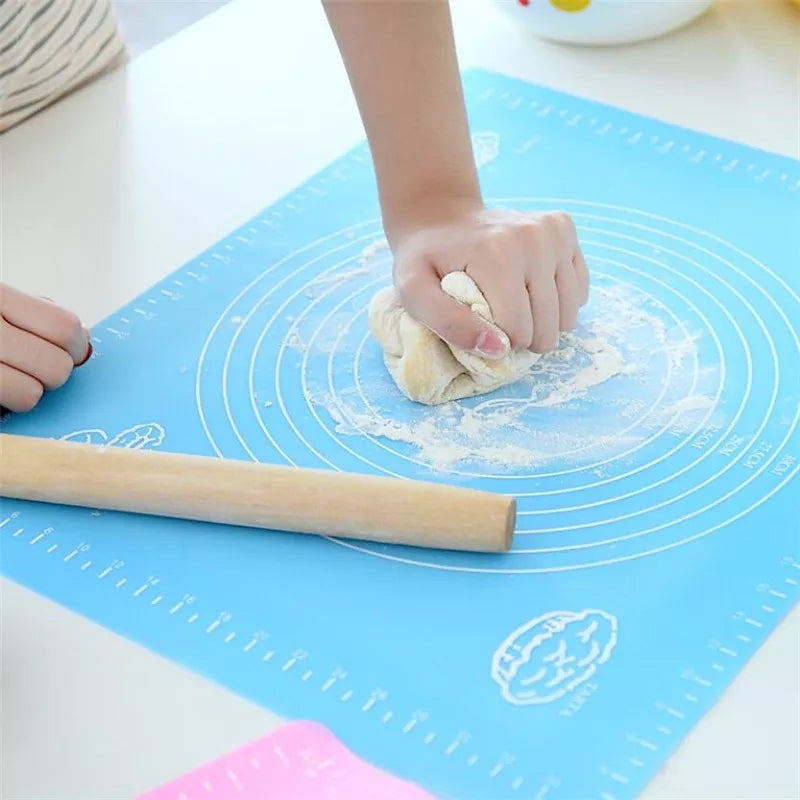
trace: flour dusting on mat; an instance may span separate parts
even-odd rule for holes
[[[363,249],[359,258],[359,263],[363,266],[371,262],[378,253],[389,249],[388,241],[384,238],[376,241],[367,246]]]
[[[686,435],[714,413],[718,371],[700,366],[701,337],[659,304],[631,288],[610,282],[596,286],[576,332],[562,335],[558,349],[536,361],[527,378],[493,393],[437,407],[422,406],[404,399],[389,378],[376,344],[371,341],[356,365],[356,391],[317,394],[311,399],[326,410],[340,436],[369,436],[375,444],[433,469],[498,473],[523,469],[580,466],[625,456],[626,452],[645,446],[660,434]]]

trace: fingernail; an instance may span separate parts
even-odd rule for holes
[[[484,329],[480,334],[477,340],[475,349],[477,353],[486,358],[495,359],[499,359],[506,356],[510,348],[510,343],[507,337],[502,331],[489,329]]]
[[[87,341],[86,348],[87,346],[86,354],[82,360],[75,365],[76,368],[82,366],[89,361],[93,353],[93,348],[90,336],[86,331]]]

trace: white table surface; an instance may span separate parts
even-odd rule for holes
[[[316,0],[239,0],[134,61],[127,69],[100,81],[2,137],[2,278],[29,291],[45,294],[79,311],[87,322],[98,320],[243,222],[356,142],[363,134],[339,58]],[[274,727],[276,716],[7,580],[2,582],[2,751],[0,796],[5,800],[104,800],[130,798]],[[800,157],[800,16],[783,1],[726,2],[694,26],[662,40],[625,48],[577,49],[543,43],[518,29],[481,0],[456,2],[455,13],[462,65],[491,68],[786,155]],[[800,794],[800,611],[797,607],[749,664],[714,710],[699,724],[643,796],[649,800],[672,798],[743,800],[798,800]]]

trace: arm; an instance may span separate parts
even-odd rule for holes
[[[384,227],[394,255],[394,281],[405,310],[452,345],[488,358],[502,358],[510,347],[545,352],[557,346],[559,330],[573,329],[579,308],[588,298],[588,275],[572,221],[566,214],[523,214],[485,209],[482,199],[472,149],[447,0],[322,0],[345,63],[365,127],[377,175]],[[481,320],[441,291],[440,282],[446,273],[465,270],[488,300],[497,328]]]
[[[417,208],[431,197],[450,197],[466,207],[478,208],[482,202],[472,150],[447,0],[326,0],[325,7],[344,60],[367,133],[378,180],[385,227],[390,243],[414,223]]]

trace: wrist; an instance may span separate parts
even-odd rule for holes
[[[388,241],[392,249],[404,238],[422,229],[446,226],[458,221],[480,214],[485,208],[477,181],[474,186],[429,186],[419,192],[396,201],[382,203],[383,227]]]

